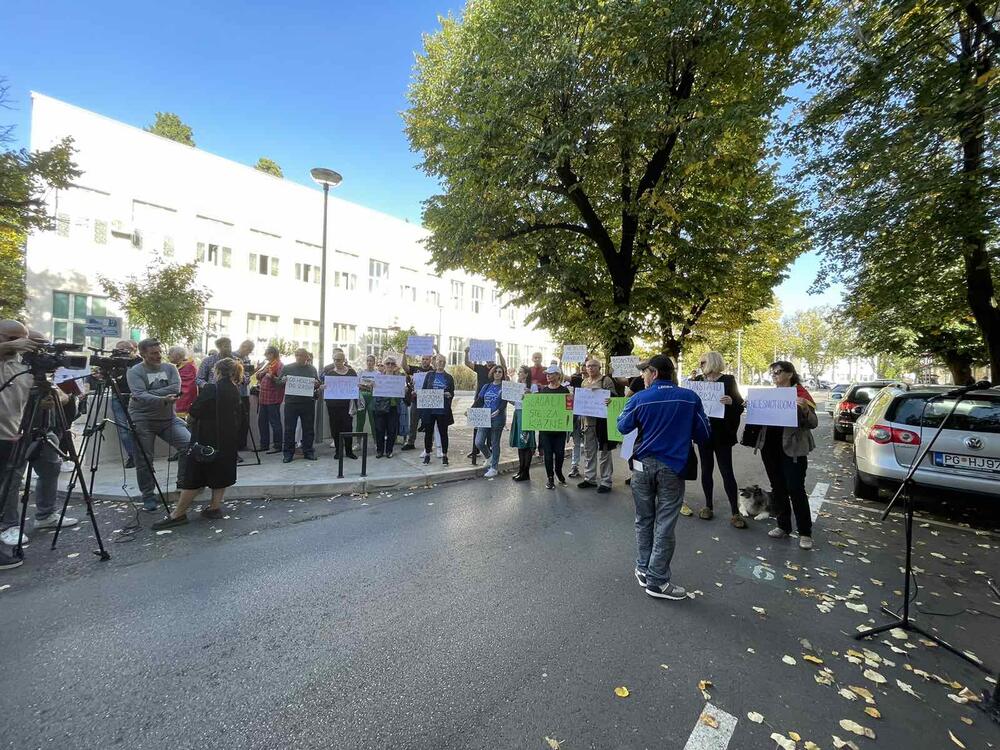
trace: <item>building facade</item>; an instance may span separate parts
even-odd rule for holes
[[[261,347],[276,338],[318,353],[323,195],[320,190],[279,178],[39,94],[32,93],[31,149],[46,149],[67,135],[74,139],[75,159],[83,174],[72,188],[48,195],[50,213],[56,218],[56,230],[34,233],[28,238],[26,260],[29,323],[56,339],[97,346],[83,334],[86,315],[125,316],[105,297],[98,278],[140,277],[158,259],[199,263],[199,282],[211,290],[200,338],[192,343],[196,354],[209,350],[217,336],[228,335],[236,342],[250,338]],[[541,351],[547,362],[556,349],[547,332],[525,325],[526,310],[512,306],[489,280],[459,271],[436,273],[421,241],[429,234],[421,227],[340,199],[329,197],[325,362],[334,346],[341,346],[355,364],[367,354],[380,355],[394,330],[414,328],[420,334],[434,336],[450,364],[461,364],[469,338],[496,339],[511,366],[529,360],[532,351]],[[137,339],[143,332],[131,328],[130,335]]]

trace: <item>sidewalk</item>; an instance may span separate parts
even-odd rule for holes
[[[369,434],[366,476],[361,478],[361,440],[354,441],[357,460],[344,459],[344,478],[337,478],[338,466],[327,429],[323,440],[316,440],[317,461],[307,461],[298,454],[293,462],[284,465],[281,454],[260,455],[261,465],[257,465],[253,451],[242,452],[245,463],[239,465],[237,483],[227,490],[227,499],[266,498],[302,498],[327,496],[340,493],[361,493],[399,487],[426,487],[435,484],[481,477],[486,468],[482,455],[474,466],[466,456],[471,450],[473,429],[465,426],[465,409],[471,405],[471,398],[461,393],[455,399],[455,424],[449,428],[449,466],[443,466],[439,457],[432,455],[430,464],[424,466],[421,457],[423,434],[418,432],[416,450],[402,451],[398,442],[391,459],[375,459],[374,442]],[[127,496],[140,497],[134,470],[122,470],[117,446],[107,441],[102,449],[102,459],[95,478],[93,494],[97,500],[124,500]],[[167,462],[163,455],[153,460],[156,477],[168,500],[176,499],[178,493],[175,487],[178,464]],[[517,450],[509,447],[509,431],[504,431],[499,469],[504,472],[517,466]],[[80,459],[89,484],[89,453]],[[60,490],[66,489],[70,474],[60,476]],[[73,501],[78,501],[80,491],[76,489]]]

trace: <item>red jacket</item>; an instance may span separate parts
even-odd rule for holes
[[[197,397],[198,391],[196,383],[197,373],[197,369],[191,359],[182,364],[178,369],[181,382],[181,390],[175,405],[177,414],[187,414],[191,406]]]

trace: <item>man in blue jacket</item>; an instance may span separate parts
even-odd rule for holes
[[[638,364],[646,387],[629,399],[617,422],[618,428],[623,435],[637,430],[633,453],[634,472],[631,485],[635,507],[635,522],[638,553],[634,575],[648,595],[656,598],[678,600],[686,597],[686,589],[671,582],[670,562],[675,548],[675,527],[684,496],[684,474],[691,452],[691,440],[701,444],[710,440],[710,426],[699,397],[691,390],[674,386],[674,366],[669,357],[658,355]]]

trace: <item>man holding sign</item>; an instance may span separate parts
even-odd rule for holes
[[[611,492],[612,480],[612,452],[618,443],[609,440],[607,425],[607,404],[612,394],[618,395],[613,378],[601,374],[601,363],[592,357],[585,364],[586,375],[574,392],[574,413],[580,417],[581,431],[583,438],[584,480],[578,483],[578,488],[585,489],[597,487],[597,492],[602,494]],[[577,404],[587,404],[582,410]]]
[[[322,385],[315,367],[309,363],[310,353],[305,348],[298,348],[295,353],[295,362],[284,367],[280,376],[276,379],[277,384],[285,387],[284,412],[284,429],[283,462],[288,463],[293,460],[295,449],[295,437],[297,424],[301,422],[302,435],[301,446],[305,460],[316,460],[314,449],[315,413],[315,392]]]
[[[710,438],[710,427],[699,398],[693,391],[673,386],[674,366],[669,357],[658,355],[639,363],[646,388],[629,398],[617,422],[618,430],[623,434],[638,430],[633,453],[634,473],[631,485],[635,509],[635,524],[638,553],[634,575],[650,597],[677,600],[687,597],[686,589],[671,582],[670,564],[675,546],[674,532],[684,495],[684,476],[691,450],[691,440],[704,445]]]

